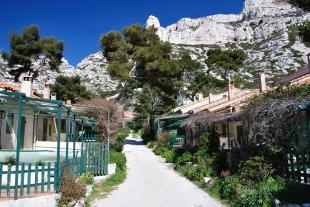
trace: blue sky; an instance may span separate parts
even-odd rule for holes
[[[98,41],[100,35],[111,30],[119,30],[123,27],[135,23],[139,23],[144,24],[150,14],[159,17],[162,26],[166,26],[174,23],[181,18],[186,17],[196,18],[219,13],[225,14],[234,13],[239,13],[242,8],[244,0],[191,0],[189,1],[181,0],[103,0],[28,0],[7,0],[1,1],[0,14],[0,50],[8,50],[8,33],[14,29],[18,31],[25,26],[31,24],[35,24],[39,25],[42,36],[53,36],[65,42],[65,46],[64,57],[74,66],[86,56],[99,50]]]

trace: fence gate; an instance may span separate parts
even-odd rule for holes
[[[299,152],[293,148],[291,148],[287,154],[287,175],[290,180],[301,183],[306,183],[304,184],[310,183],[310,155],[304,152]]]

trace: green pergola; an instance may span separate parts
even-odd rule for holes
[[[5,112],[17,111],[17,119],[16,144],[16,169],[19,169],[20,159],[21,141],[22,131],[22,115],[35,115],[45,117],[52,117],[57,118],[56,135],[57,146],[56,155],[56,163],[55,168],[58,169],[60,168],[60,141],[61,120],[64,119],[66,120],[66,150],[65,154],[66,160],[68,160],[69,154],[69,140],[72,136],[73,143],[73,159],[76,155],[75,151],[76,146],[76,142],[78,138],[77,127],[78,122],[81,126],[81,130],[83,134],[85,126],[96,126],[96,121],[91,119],[87,117],[78,116],[70,107],[63,104],[63,101],[57,100],[44,99],[28,97],[25,94],[21,93],[6,91],[0,91],[0,99],[4,100],[0,102],[0,109]],[[14,198],[17,199],[18,193],[18,180],[19,178],[18,173],[15,173],[15,185]],[[55,180],[59,180],[59,170],[55,170]],[[82,148],[81,153],[83,153],[84,140],[82,135],[81,143],[82,141],[81,148]],[[55,181],[55,187],[56,191],[59,190],[59,183]]]

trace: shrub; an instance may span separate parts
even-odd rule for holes
[[[267,179],[268,177],[272,175],[273,171],[272,167],[271,165],[266,163],[262,156],[261,157],[255,156],[244,162],[240,170],[240,178],[243,185],[252,185],[260,182]]]
[[[192,156],[189,152],[185,152],[180,156],[178,157],[176,162],[178,166],[186,164],[189,162],[192,162]]]
[[[166,131],[163,131],[159,134],[157,136],[157,146],[161,147],[162,146],[168,146],[169,142],[169,138],[170,134],[169,131],[165,130]]]
[[[119,133],[125,134],[126,137],[129,136],[130,132],[131,134],[131,129],[127,127],[123,128],[121,128],[119,129]]]
[[[148,146],[147,144],[148,148],[153,149],[154,149],[155,145],[155,141],[152,141],[148,142]]]
[[[156,155],[160,155],[160,156],[164,157],[165,153],[170,150],[167,148],[169,147],[163,146],[159,146],[157,145],[154,151]]]
[[[112,163],[116,163],[117,168],[118,168],[123,171],[124,170],[126,169],[126,157],[123,153],[119,152],[111,152],[110,155],[110,162]]]
[[[76,201],[76,202],[85,196],[86,191],[86,187],[84,183],[78,180],[74,177],[69,175],[68,170],[66,169],[64,169],[63,175],[61,181],[60,191],[61,197],[58,203],[59,206],[64,206],[72,202]]]
[[[92,185],[94,182],[94,177],[92,173],[90,172],[85,172],[87,173],[83,173],[79,178],[79,180],[87,185]]]
[[[188,165],[184,165],[182,166],[178,166],[177,170],[183,175],[183,176],[188,177],[189,173],[190,175],[190,171],[192,168],[192,166]]]
[[[210,131],[212,132],[206,132],[200,135],[199,139],[199,143],[202,148],[205,149],[207,154],[212,155],[213,153],[217,153],[219,152],[220,144],[219,138],[216,132]]]
[[[16,164],[16,159],[14,155],[9,156],[5,157],[4,162],[4,163],[14,165]]]
[[[171,150],[167,150],[169,151],[165,151],[164,156],[166,158],[166,162],[169,163],[174,163],[175,159],[175,152]]]
[[[202,149],[199,149],[195,152],[194,153],[192,157],[193,158],[193,162],[196,163],[200,162],[201,160],[205,160],[206,156],[206,151],[203,147]]]
[[[208,176],[208,175],[212,174],[212,170],[208,164],[207,166],[205,162],[201,162],[196,165],[197,166],[192,167],[190,172],[188,176],[188,177],[190,180],[198,182],[201,185],[205,184],[204,183],[204,177]]]
[[[238,177],[236,176],[227,176],[219,184],[219,194],[221,198],[231,200],[235,199],[238,196],[239,192],[241,189],[240,181]]]
[[[279,178],[275,179],[271,177],[269,177],[269,178],[258,184],[244,189],[240,193],[234,200],[234,206],[247,207],[269,207],[273,206],[273,201],[277,192],[281,191],[284,187],[284,180]]]
[[[111,149],[116,151],[117,152],[122,152],[123,150],[125,139],[128,135],[122,132],[119,132],[115,143],[111,145]]]

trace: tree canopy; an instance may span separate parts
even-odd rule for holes
[[[232,76],[233,73],[238,72],[246,58],[246,55],[243,50],[239,49],[233,50],[222,50],[218,48],[219,49],[212,49],[208,51],[207,56],[208,54],[208,59],[205,61],[211,71],[215,72],[215,73],[220,75],[224,80],[228,80],[230,76]]]
[[[306,22],[302,25],[301,24],[298,28],[299,30],[299,35],[301,38],[303,42],[306,46],[310,47],[310,21]],[[309,3],[310,5],[310,2]]]
[[[179,60],[171,58],[172,47],[169,43],[165,43],[160,41],[156,33],[156,29],[152,27],[148,28],[138,24],[133,24],[133,25],[123,28],[122,33],[113,31],[103,34],[100,39],[101,46],[104,54],[106,56],[110,63],[108,67],[108,71],[111,76],[123,82],[127,88],[141,88],[145,84],[146,84],[155,89],[170,95],[174,94],[182,84],[183,67]]]
[[[59,65],[61,64],[62,54],[64,49],[63,42],[56,39],[52,37],[40,37],[39,27],[36,25],[31,25],[24,28],[21,35],[15,31],[11,32],[9,36],[10,46],[10,52],[3,52],[2,57],[7,60],[10,67],[14,67],[14,69],[10,70],[10,74],[14,76],[16,82],[22,73],[27,73],[27,71],[30,75],[33,71],[32,66],[32,62],[37,60],[41,57],[45,57],[52,70],[57,70]]]
[[[62,76],[58,76],[56,79],[55,83],[51,86],[51,91],[56,93],[57,99],[62,100],[71,100],[74,104],[82,99],[90,99],[92,96],[91,92],[87,90],[85,86],[81,84],[81,80],[79,76],[68,77]]]
[[[298,7],[306,11],[310,11],[310,0],[290,0],[290,3],[297,7]]]

